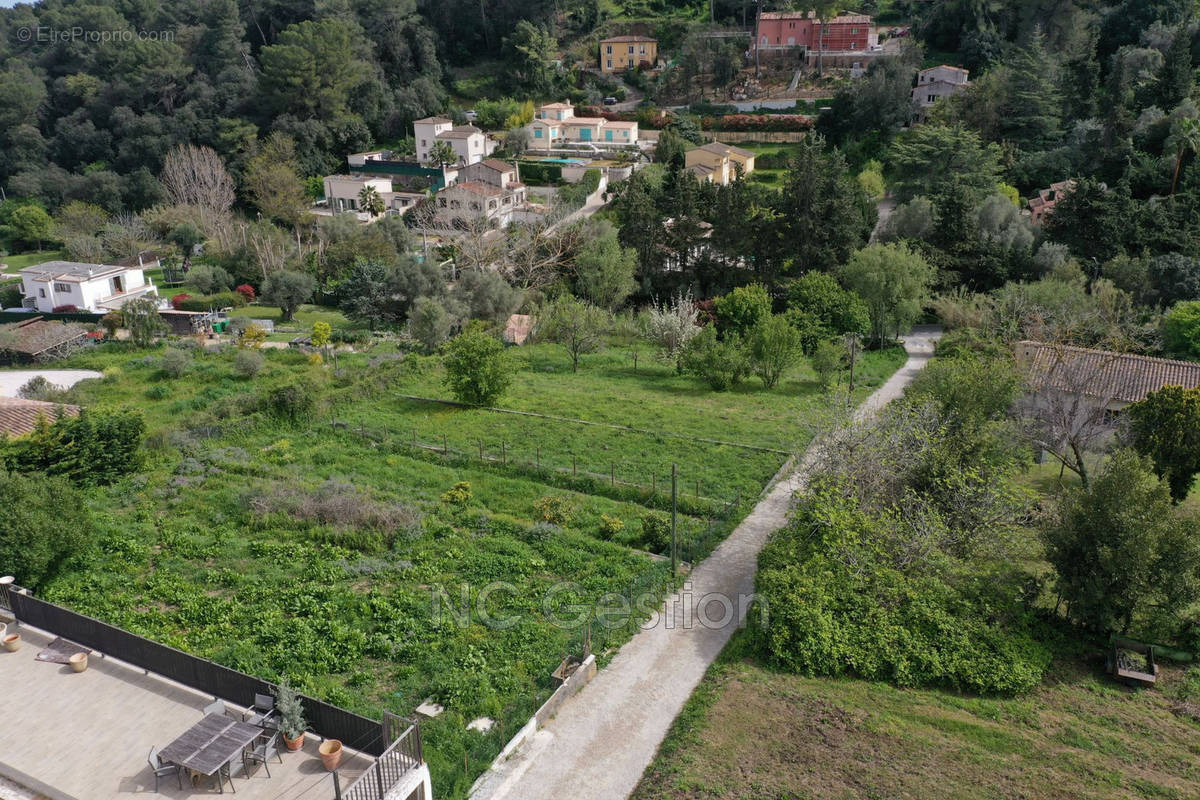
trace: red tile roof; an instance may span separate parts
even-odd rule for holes
[[[16,398],[0,397],[0,431],[11,437],[23,436],[32,432],[35,428],[40,417],[45,417],[47,421],[52,423],[62,417],[77,417],[81,409],[77,406]]]
[[[601,43],[614,42],[656,42],[657,40],[651,37],[640,35],[622,35],[620,36],[612,37],[601,40]]]
[[[1027,341],[1017,343],[1017,356],[1029,369],[1030,380],[1034,387],[1074,392],[1082,390],[1082,394],[1128,403],[1138,402],[1151,393],[1169,385],[1178,385],[1187,388],[1200,388],[1200,363],[1173,360],[1116,352]]]

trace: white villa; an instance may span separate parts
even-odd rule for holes
[[[146,280],[141,267],[92,264],[57,260],[47,262],[20,270],[25,307],[48,313],[57,308],[72,306],[80,311],[102,313],[119,308],[132,299],[149,296],[158,299],[157,286]]]
[[[433,147],[439,142],[449,142],[458,157],[458,166],[464,166],[476,163],[491,155],[498,145],[496,141],[491,139],[480,129],[472,125],[455,126],[450,119],[436,116],[414,121],[415,150],[417,158],[422,164],[428,163]]]
[[[362,221],[368,220],[371,216],[361,208],[360,195],[365,186],[374,188],[384,203],[386,213],[404,214],[426,196],[424,192],[394,190],[392,177],[376,175],[339,175],[328,175],[324,179],[324,194],[329,210],[334,213],[356,213]]]
[[[439,192],[436,196],[435,212],[438,223],[444,226],[460,228],[467,227],[482,221],[490,227],[506,227],[512,220],[514,211],[526,202],[526,186],[520,182],[515,166],[495,159],[488,159],[460,170],[460,180]]]
[[[531,150],[549,150],[567,143],[593,143],[597,145],[613,145],[636,146],[638,142],[638,122],[611,121],[601,117],[577,117],[574,113],[574,107],[568,102],[543,105],[535,112],[535,118],[529,125]]]

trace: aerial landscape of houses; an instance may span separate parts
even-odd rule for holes
[[[1200,5],[1194,0],[891,0],[843,5],[764,0],[449,0],[383,3],[0,0],[0,505],[0,800],[109,800],[225,794],[264,800],[738,800],[750,798],[1195,798],[1200,745]]]

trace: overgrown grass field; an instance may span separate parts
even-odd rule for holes
[[[429,696],[448,710],[423,728],[439,797],[459,797],[551,689],[550,673],[567,652],[579,652],[587,630],[563,610],[578,603],[589,619],[598,606],[640,605],[611,629],[591,624],[591,644],[604,660],[635,630],[641,614],[656,606],[671,582],[659,541],[643,532],[643,521],[668,506],[661,479],[678,462],[681,478],[680,541],[709,544],[725,535],[785,458],[784,454],[692,441],[689,435],[791,450],[806,443],[826,404],[803,369],[772,392],[741,390],[717,396],[644,355],[635,373],[626,348],[587,357],[575,375],[561,352],[545,346],[519,352],[516,382],[502,402],[507,407],[653,430],[651,434],[400,399],[399,394],[442,396],[440,359],[400,355],[391,344],[338,358],[338,371],[291,350],[264,351],[264,369],[252,379],[235,374],[233,352],[195,352],[188,372],[172,379],[162,370],[162,348],[141,351],[120,342],[78,354],[60,366],[103,370],[105,379],[81,383],[64,398],[85,405],[138,407],[147,418],[147,468],[114,486],[90,491],[101,534],[91,560],[43,587],[42,596],[171,645],[269,679],[286,676],[316,695],[374,717],[386,708],[406,715]],[[285,424],[258,409],[271,387],[297,382],[321,390],[324,406],[301,424]],[[863,360],[861,395],[895,369],[902,356],[887,352]],[[603,480],[615,463],[618,481],[659,481],[656,496]],[[479,715],[498,720],[489,734],[465,730],[465,725]],[[478,616],[480,602],[487,613],[513,625],[492,627]],[[459,614],[435,614],[434,595]],[[564,460],[573,452],[581,474],[569,475]],[[699,475],[703,500],[687,482]],[[477,440],[483,438],[487,460],[478,459]],[[495,460],[503,440],[508,463]],[[462,619],[464,599],[476,613]],[[445,433],[451,454],[438,452]]]
[[[1194,798],[1200,730],[1193,716],[1196,677],[1177,667],[1165,666],[1158,690],[1140,691],[1116,685],[1105,673],[1100,652],[1083,650],[1065,655],[1051,667],[1051,677],[1029,695],[1014,699],[989,699],[933,690],[901,689],[887,684],[847,679],[812,678],[766,670],[747,657],[744,637],[734,641],[691,698],[634,795],[635,800],[723,800],[784,797],[811,800],[936,797],[969,800],[1012,798]]]

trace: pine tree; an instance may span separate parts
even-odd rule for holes
[[[1037,27],[1026,46],[1017,50],[1008,64],[1009,72],[1006,94],[1000,127],[1003,136],[1024,149],[1043,149],[1056,143],[1061,133],[1063,100],[1057,83],[1058,66],[1046,49],[1043,32]]]

